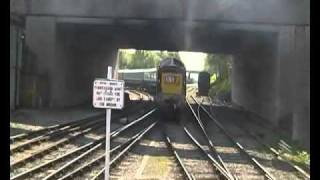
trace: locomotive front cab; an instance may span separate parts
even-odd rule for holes
[[[160,98],[161,99],[174,98],[178,96],[182,96],[185,97],[186,93],[186,70],[184,64],[180,61],[174,58],[168,58],[161,61],[157,72],[157,94]]]
[[[161,61],[157,73],[157,94],[156,99],[162,113],[162,114],[173,115],[178,114],[181,108],[183,108],[185,99],[186,91],[186,71],[185,67],[183,63],[177,59],[173,58],[168,58]],[[168,118],[172,120],[172,117]]]

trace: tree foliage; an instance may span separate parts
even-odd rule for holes
[[[229,73],[231,69],[231,65],[232,61],[231,56],[220,54],[208,54],[205,61],[205,70],[209,72],[211,75],[215,74],[217,80],[228,79],[229,77]]]
[[[158,51],[156,51],[136,50],[135,53],[128,53],[128,52],[124,50],[120,50],[119,55],[119,68],[122,69],[132,69],[149,68],[153,68],[157,66],[161,60],[165,58],[170,57],[180,58],[178,52]]]
[[[226,96],[222,98],[229,101],[230,97],[229,98],[231,88],[230,77],[229,77],[231,70],[232,57],[227,55],[217,54],[208,54],[206,59],[205,62],[205,70],[209,72],[211,75],[211,87],[209,93],[209,95],[214,97],[221,96]]]

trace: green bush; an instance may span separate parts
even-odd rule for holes
[[[209,92],[209,96],[213,97],[229,93],[231,90],[231,84],[229,80],[230,79],[217,79],[217,80],[212,83],[211,83]]]

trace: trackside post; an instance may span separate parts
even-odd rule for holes
[[[111,109],[122,109],[124,105],[124,81],[121,81],[112,79],[112,67],[108,66],[107,78],[101,79],[95,79],[93,86],[93,106],[96,108],[105,108],[106,110],[106,141],[105,146],[106,144],[105,163],[105,180],[109,180],[109,173],[110,151],[110,137],[111,115]]]
[[[111,110],[112,109],[108,108],[106,110],[106,141],[105,146],[106,144],[105,157],[105,180],[109,180],[109,171],[110,153],[110,132]],[[108,66],[107,79],[112,79],[112,67],[110,66]]]

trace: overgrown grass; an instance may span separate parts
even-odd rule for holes
[[[292,162],[298,165],[300,165],[304,166],[308,164],[309,164],[310,160],[310,154],[305,151],[295,151],[291,153],[285,152],[283,152],[281,153],[283,157]]]
[[[210,78],[210,84],[214,83],[216,81],[217,77],[215,73],[213,73]]]
[[[278,135],[273,135],[273,141],[270,145],[270,147],[272,147],[276,149],[280,155],[280,156],[289,161],[297,165],[301,166],[305,166],[309,164],[310,160],[310,154],[302,148],[300,144],[296,141],[291,141]],[[280,147],[279,143],[281,139],[285,141],[286,142],[290,143],[289,148],[288,146],[287,150],[284,148],[280,148]],[[262,146],[256,150],[260,151],[258,152],[265,153],[269,153],[269,149],[263,146]]]
[[[294,142],[291,142],[289,151],[281,149],[279,151],[280,154],[286,159],[298,165],[306,166],[310,161],[310,155],[307,151],[303,150],[303,149],[297,141],[292,141]]]

